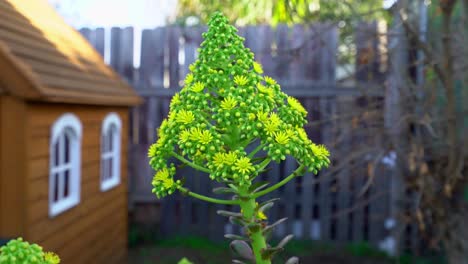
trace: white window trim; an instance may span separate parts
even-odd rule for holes
[[[82,125],[78,117],[70,113],[66,113],[59,117],[54,123],[51,128],[51,135],[49,149],[49,217],[53,217],[79,204],[80,199],[81,165],[81,149],[82,129]],[[75,137],[70,139],[70,164],[54,166],[54,146],[56,141],[60,139],[61,135],[65,133],[65,129],[71,129]],[[55,179],[54,174],[56,171],[66,169],[66,167],[70,168],[70,173],[69,178],[70,184],[68,192],[70,197],[54,202],[54,193]]]
[[[103,164],[102,160],[106,158],[113,157],[112,169],[113,175],[110,179],[103,180],[103,176],[102,174],[103,170],[101,167],[100,183],[100,188],[102,192],[107,191],[115,187],[120,184],[121,180],[120,168],[121,152],[121,139],[122,123],[120,118],[117,113],[110,113],[104,118],[101,133],[101,166]],[[102,140],[108,130],[113,124],[117,130],[112,139],[114,148],[112,152],[103,153],[102,148]]]

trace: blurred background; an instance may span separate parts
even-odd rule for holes
[[[131,263],[174,263],[183,255],[197,263],[228,263],[231,257],[222,234],[240,231],[217,214],[216,210],[229,208],[205,204],[177,194],[159,201],[151,192],[152,173],[146,157],[148,146],[157,139],[156,129],[167,114],[171,96],[180,89],[189,66],[196,58],[209,15],[215,11],[222,11],[237,27],[267,75],[277,80],[285,92],[300,99],[308,111],[307,132],[313,141],[327,145],[332,153],[332,166],[319,174],[297,178],[271,196],[283,198],[268,217],[273,220],[288,216],[287,224],[276,230],[276,236],[293,233],[296,239],[279,258],[294,254],[299,255],[302,263],[468,263],[468,230],[464,222],[468,219],[467,158],[467,119],[468,0],[225,0],[221,1],[205,0],[49,0],[66,21],[82,33],[109,64],[134,87],[138,94],[144,98],[144,104],[132,109],[129,145],[129,240]],[[185,171],[189,188],[207,194],[217,185],[195,172]],[[262,178],[278,181],[295,168],[297,164],[288,159],[282,164],[275,164]]]

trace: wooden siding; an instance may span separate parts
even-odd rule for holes
[[[0,79],[8,80],[8,84],[21,81],[27,83],[23,85],[9,85],[5,87],[14,95],[31,98],[42,101],[61,102],[70,102],[84,104],[92,103],[102,105],[133,105],[138,104],[140,99],[129,85],[125,82],[110,68],[106,66],[102,58],[84,38],[72,28],[66,24],[48,3],[44,1],[0,0],[0,58]],[[7,73],[12,71],[15,75]]]
[[[28,160],[26,194],[25,198],[27,202],[26,215],[25,219],[27,227],[25,236],[28,240],[41,244],[45,249],[56,252],[60,255],[64,263],[110,263],[110,259],[116,260],[111,263],[124,263],[126,257],[127,223],[127,153],[128,108],[99,107],[57,104],[41,104],[37,103],[28,105],[27,111],[28,123],[27,143],[29,147],[26,156]],[[49,155],[49,148],[50,128],[54,121],[63,114],[68,112],[77,115],[83,126],[81,169],[81,200],[79,204],[53,218],[49,218],[48,213]],[[116,187],[105,192],[100,192],[100,147],[101,125],[106,115],[111,112],[117,112],[123,123],[121,143],[122,147],[121,170],[121,184]],[[117,251],[119,255],[114,256]]]
[[[25,160],[25,152],[26,148],[25,141],[25,129],[26,109],[24,103],[14,98],[6,96],[1,96],[0,99],[0,237],[16,237],[23,234],[25,226],[25,212],[24,208],[25,204],[24,195],[24,183],[26,171]]]

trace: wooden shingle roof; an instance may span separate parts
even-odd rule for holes
[[[139,103],[140,99],[131,87],[103,62],[102,58],[86,40],[75,30],[69,26],[65,22],[45,0],[0,0],[0,91],[32,101],[62,102],[104,105],[134,105]]]

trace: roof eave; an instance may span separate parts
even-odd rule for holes
[[[8,47],[0,41],[0,84],[5,91],[5,93],[14,96],[24,98],[28,100],[32,100],[34,99],[39,100],[44,96],[40,91],[39,84],[33,75],[32,71],[25,65],[15,58],[15,57],[10,51]]]

